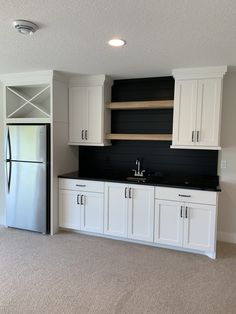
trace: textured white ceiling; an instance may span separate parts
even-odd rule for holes
[[[236,66],[236,0],[63,0],[0,0],[0,73],[16,72],[53,69],[68,72],[90,74],[96,74],[103,73],[118,77],[141,77],[166,75],[170,74],[172,68],[222,65],[224,64]],[[28,19],[40,25],[41,29],[32,36],[27,37],[16,33],[11,24],[13,19]],[[115,49],[108,46],[107,41],[114,36],[119,36],[127,40],[127,45],[122,48]]]

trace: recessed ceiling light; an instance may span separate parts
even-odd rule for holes
[[[126,43],[126,41],[122,39],[116,38],[109,40],[108,43],[110,46],[116,47],[120,47],[125,45]]]
[[[36,24],[26,20],[15,20],[14,22],[13,20],[13,25],[16,30],[20,33],[24,35],[31,35],[39,29],[38,25],[36,25]]]

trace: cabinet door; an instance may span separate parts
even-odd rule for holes
[[[185,204],[186,208],[185,209],[186,211],[184,215],[184,247],[191,249],[203,250],[208,251],[215,251],[215,235],[216,213],[216,206],[212,206],[200,204],[194,204],[188,203],[190,204]]]
[[[137,240],[153,242],[154,217],[154,187],[143,186],[135,185],[129,185],[128,195],[129,199],[128,206],[128,238]]]
[[[71,87],[69,90],[69,142],[76,143],[84,143],[85,141],[85,134],[81,133],[88,129],[88,88],[86,87]]]
[[[79,196],[79,192],[68,190],[59,190],[59,225],[60,227],[69,228],[77,230],[80,230],[80,213]]]
[[[196,116],[197,94],[197,88],[198,84],[197,80],[177,80],[175,84],[175,91],[174,110],[173,133],[173,145],[194,145],[194,137],[195,133],[194,133],[196,125]]]
[[[103,200],[104,194],[100,193],[93,193],[87,192],[82,194],[81,199],[81,230],[92,232],[103,233]]]
[[[171,201],[159,200],[155,200],[155,225],[154,238],[154,242],[162,244],[180,246],[182,246],[183,242],[183,204],[179,202]]]
[[[111,183],[105,183],[105,195],[104,218],[104,233],[106,234],[123,237],[127,238],[127,218],[128,198],[126,198],[125,191],[127,191],[127,185],[123,184]]]
[[[103,131],[102,129],[104,116],[103,118],[103,87],[101,86],[94,86],[92,87],[88,87],[88,126],[87,130],[86,137],[87,138],[86,143],[102,143],[103,139]]]
[[[219,138],[220,130],[221,101],[221,91],[222,79],[203,79],[198,81],[198,92],[197,115],[197,121],[196,130],[197,134],[196,145],[201,146],[219,146],[220,144]]]

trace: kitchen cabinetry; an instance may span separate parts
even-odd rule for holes
[[[216,257],[216,239],[217,211],[218,193],[207,191],[144,185],[140,184],[132,184],[75,179],[69,179],[59,178],[59,221],[60,227],[64,228],[77,230],[81,232],[89,232],[111,237],[120,238],[127,241],[131,240],[144,242],[150,245],[178,248],[182,250],[205,254],[212,258]]]
[[[87,192],[80,195],[81,217],[81,230],[87,231],[90,232],[103,233],[103,197],[104,197],[103,193],[99,193]]]
[[[178,246],[189,249],[193,249],[201,251],[210,252],[214,255],[215,254],[216,232],[217,197],[215,192],[196,191],[176,189],[172,189],[157,187],[155,196],[159,198],[155,200],[155,231],[154,242],[162,244]],[[191,200],[195,199],[196,203],[192,203],[184,200]],[[167,196],[170,199],[174,200],[166,200]],[[202,204],[202,202],[206,202],[206,204]]]
[[[81,211],[78,200],[79,196],[77,192],[76,191],[66,190],[60,190],[59,193],[59,226],[62,227],[71,229],[80,230],[80,225],[81,227],[80,221]]]
[[[133,239],[144,241],[153,242],[153,233],[154,211],[154,188],[149,186],[130,185],[126,188],[129,190],[128,207],[128,238]]]
[[[155,200],[155,234],[154,241],[157,243],[169,245],[182,246],[183,228],[182,223],[182,219],[180,214],[181,212],[181,203],[173,201],[161,200]]]
[[[105,227],[104,232],[111,235],[120,236],[143,241],[153,241],[153,230],[154,208],[154,187],[129,184],[105,183],[105,212],[104,223]]]
[[[183,247],[191,249],[210,251],[215,251],[215,238],[216,216],[216,206],[208,205],[203,204],[185,203],[184,208],[185,206],[185,216],[183,216],[184,228]]]
[[[127,187],[125,184],[113,183],[105,183],[105,195],[104,218],[104,233],[110,235],[118,236],[126,238],[128,233],[127,228],[128,211],[127,192]]]
[[[173,70],[173,75],[175,79],[174,114],[173,129],[173,137],[172,148],[208,149],[220,149],[220,136],[221,108],[223,77],[227,69],[226,67],[216,67],[212,68],[186,69]]]
[[[59,193],[60,197],[59,202],[59,227],[65,228],[85,231],[90,232],[103,233],[103,214],[104,182],[98,182],[82,180],[73,180],[59,179],[59,186],[60,190]]]
[[[69,145],[88,145],[101,146],[108,145],[111,143],[105,139],[105,133],[110,132],[110,111],[105,106],[105,102],[110,101],[111,85],[111,81],[104,75],[100,75],[96,76],[85,76],[75,77],[70,80],[69,95]]]

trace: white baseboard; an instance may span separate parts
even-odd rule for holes
[[[236,233],[220,232],[218,232],[217,235],[217,240],[225,242],[234,243],[236,243]]]

